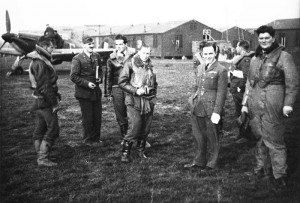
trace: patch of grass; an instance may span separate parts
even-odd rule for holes
[[[293,117],[286,120],[287,126],[286,140],[288,147],[289,177],[289,188],[285,191],[276,191],[269,180],[257,181],[249,173],[255,164],[255,143],[236,145],[231,137],[237,133],[237,127],[235,123],[233,102],[229,93],[225,107],[224,133],[220,140],[221,144],[219,167],[216,171],[209,173],[201,173],[196,170],[184,170],[182,165],[192,161],[194,154],[194,140],[192,134],[189,114],[186,101],[193,91],[194,78],[191,61],[154,60],[155,69],[159,85],[158,94],[158,100],[155,110],[149,142],[153,145],[147,151],[150,158],[146,160],[139,160],[134,146],[132,151],[133,163],[125,164],[120,162],[121,148],[120,142],[121,137],[112,106],[103,97],[102,137],[105,145],[101,148],[89,148],[81,144],[81,115],[79,105],[74,96],[74,87],[69,78],[69,64],[63,64],[57,67],[59,76],[58,85],[63,98],[62,103],[64,110],[59,112],[60,136],[55,144],[51,157],[58,163],[58,167],[50,168],[38,167],[36,163],[36,155],[34,151],[31,138],[34,127],[34,114],[28,112],[32,101],[27,75],[6,77],[1,69],[1,119],[0,123],[1,137],[1,155],[0,194],[2,202],[299,202],[300,180],[299,136],[300,102],[298,98]],[[4,62],[0,58],[1,68]]]

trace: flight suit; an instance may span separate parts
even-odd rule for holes
[[[283,47],[274,44],[271,46],[272,50],[264,54],[259,46],[255,55],[255,56],[251,61],[249,75],[246,88],[246,93],[249,89],[247,104],[250,117],[250,125],[253,132],[259,140],[257,144],[257,150],[256,157],[257,163],[256,172],[269,166],[269,155],[275,179],[281,178],[286,176],[287,165],[286,160],[287,159],[286,146],[284,140],[283,107],[286,106],[293,106],[299,89],[299,78],[295,64],[291,55],[283,50]]]
[[[130,151],[132,143],[136,138],[137,142],[137,148],[143,157],[143,151],[145,150],[146,140],[150,131],[153,115],[154,107],[156,100],[156,93],[157,87],[156,76],[153,70],[152,60],[148,59],[145,64],[140,58],[138,54],[137,54],[125,62],[124,67],[121,72],[119,78],[119,84],[120,88],[126,92],[125,103],[127,107],[127,112],[129,119],[129,128],[127,133],[124,138],[123,150],[122,151],[125,158],[128,158]],[[142,95],[137,95],[136,92],[138,88],[143,88],[147,89],[146,94]]]
[[[73,57],[72,62],[70,77],[71,77],[71,81],[75,83],[75,96],[79,103],[81,108],[83,129],[83,138],[85,142],[98,142],[100,138],[101,121],[102,113],[102,104],[101,100],[102,94],[99,84],[102,83],[102,69],[100,63],[100,58],[99,54],[95,53],[91,54],[91,57],[88,57],[86,53],[83,52]],[[96,85],[95,89],[90,89],[88,85],[90,81]]]
[[[205,63],[199,65],[198,68],[197,78],[196,82],[197,86],[197,90],[189,99],[189,103],[191,111],[191,115],[192,131],[196,141],[196,155],[194,159],[193,164],[197,165],[202,167],[207,166],[211,168],[215,168],[217,164],[218,157],[220,145],[219,144],[219,139],[218,126],[210,120],[212,114],[215,113],[219,114],[221,116],[225,102],[227,91],[227,84],[228,78],[226,69],[216,61],[205,71],[206,66]]]

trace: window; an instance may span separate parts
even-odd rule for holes
[[[181,35],[175,35],[175,47],[178,48],[182,48],[183,46],[183,36]]]
[[[158,38],[157,34],[154,34],[153,37],[153,48],[157,48],[158,46]]]
[[[285,33],[279,33],[279,41],[281,45],[285,47],[286,45],[286,37]]]
[[[203,40],[210,40],[211,38],[211,30],[209,29],[203,29]]]

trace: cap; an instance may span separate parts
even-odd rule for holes
[[[88,36],[84,36],[82,39],[82,43],[84,44],[91,43],[94,41],[93,38],[92,38]]]

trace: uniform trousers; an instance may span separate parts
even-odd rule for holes
[[[99,141],[101,133],[101,126],[102,108],[102,104],[101,100],[97,100],[93,101],[88,99],[78,99],[81,109],[82,117],[83,133],[83,137],[84,141]]]
[[[214,124],[211,122],[210,117],[207,116],[203,117],[199,117],[192,114],[191,116],[192,130],[194,137],[196,141],[196,155],[194,159],[193,164],[204,167],[205,166],[207,166],[211,168],[215,168],[217,166],[217,162],[220,148],[219,141],[218,125]]]

